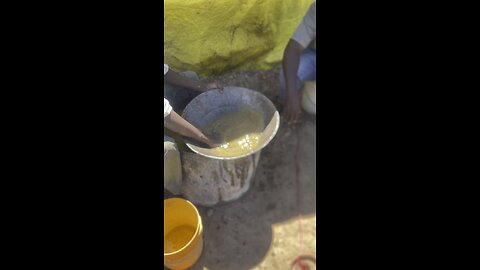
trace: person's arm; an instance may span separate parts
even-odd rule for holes
[[[164,125],[166,128],[183,136],[191,138],[208,145],[213,148],[220,145],[215,143],[205,135],[198,129],[184,119],[175,112],[171,111],[169,115],[164,118]]]
[[[170,69],[165,75],[165,82],[174,85],[194,90],[195,91],[204,92],[210,90],[216,89],[223,90],[221,89],[221,85],[217,82],[209,83],[204,83],[200,81],[196,81],[188,78],[188,77],[183,76],[176,72]]]
[[[301,113],[299,89],[296,89],[297,85],[297,75],[300,62],[300,57],[302,53],[311,43],[316,37],[316,1],[310,7],[300,24],[287,45],[284,54],[283,67],[286,83],[286,91],[287,89],[286,101],[283,115],[287,122],[298,122]]]
[[[283,69],[285,78],[286,86],[286,100],[283,115],[287,122],[298,122],[301,111],[299,92],[297,88],[297,76],[300,60],[300,56],[304,49],[299,43],[292,39],[290,39],[284,52],[283,63]]]

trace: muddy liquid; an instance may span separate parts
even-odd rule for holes
[[[264,128],[264,121],[263,114],[248,108],[244,108],[239,111],[222,116],[206,126],[203,130],[204,133],[217,141],[221,141],[221,146],[213,149],[215,155],[222,157],[233,157],[246,154],[257,148]]]
[[[183,225],[175,228],[165,236],[164,241],[164,251],[165,253],[169,253],[177,251],[182,248],[191,240],[195,233],[195,228],[191,226],[185,225]]]

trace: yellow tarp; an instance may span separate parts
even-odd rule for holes
[[[267,70],[280,64],[285,46],[306,12],[313,0],[164,0],[164,54],[166,63],[178,71],[193,70],[203,76],[218,75],[233,70]]]

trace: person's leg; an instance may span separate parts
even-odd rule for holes
[[[164,84],[164,97],[169,101],[171,106],[177,113],[181,114],[184,109],[188,104],[192,100],[201,93],[193,90],[180,87],[173,86],[168,84]],[[196,73],[191,71],[188,71],[180,74],[190,79],[198,81],[199,79]]]
[[[180,153],[176,145],[173,140],[165,136],[164,137],[164,188],[175,195],[179,195],[181,191],[182,175],[182,170],[181,166]]]
[[[297,74],[297,85],[296,90],[299,91],[302,89],[305,82],[308,81],[316,80],[316,51],[312,49],[306,49],[302,54],[300,58],[299,67]],[[284,74],[282,69],[280,73],[280,99],[283,105],[286,98],[286,86]]]

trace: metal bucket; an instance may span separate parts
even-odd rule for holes
[[[257,167],[260,155],[262,149],[267,146],[277,133],[280,122],[280,116],[272,102],[262,94],[255,91],[239,87],[225,87],[224,92],[213,91],[205,92],[198,96],[189,103],[183,112],[182,117],[201,130],[207,125],[221,116],[235,112],[240,108],[248,107],[262,114],[265,128],[261,134],[258,146],[247,153],[239,156],[231,157],[216,156],[212,150],[187,141],[187,145],[195,154],[183,152],[182,157],[183,177],[182,194],[194,203],[205,206],[211,206],[223,201],[230,201],[238,198],[248,190]]]

